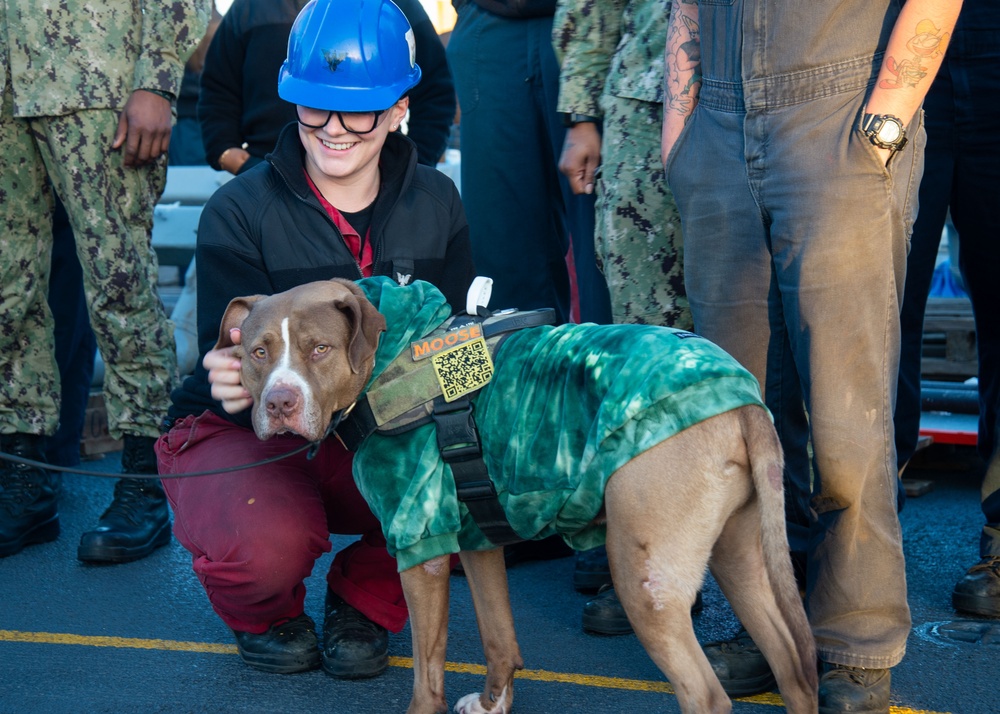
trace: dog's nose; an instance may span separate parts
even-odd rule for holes
[[[271,390],[267,396],[266,403],[267,412],[270,416],[279,417],[286,417],[292,415],[295,411],[298,405],[299,399],[299,392],[289,387],[278,386]]]

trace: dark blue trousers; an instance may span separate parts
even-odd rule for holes
[[[949,210],[960,240],[959,265],[973,306],[978,346],[980,411],[978,450],[989,465],[982,491],[982,505],[986,521],[981,542],[981,555],[1000,555],[1000,460],[997,453],[1000,404],[1000,11],[995,3],[966,3],[942,67],[924,103],[927,140],[924,172],[920,188],[920,209],[912,237],[901,318],[902,336],[899,384],[895,417],[897,450],[900,466],[912,456],[919,433],[920,403],[920,363],[924,312],[944,221]]]
[[[593,245],[594,196],[574,196],[557,167],[565,130],[556,111],[560,73],[551,41],[552,17],[505,18],[490,13],[469,2],[462,6],[447,49],[461,110],[461,192],[469,223],[476,273],[494,279],[491,309],[555,307],[560,323],[569,320],[570,284],[565,258],[572,238],[583,321],[610,322],[610,304],[604,279],[596,268]]]
[[[76,254],[74,235],[63,204],[57,198],[53,222],[53,241],[51,271],[49,286],[49,304],[54,321],[55,354],[61,382],[61,401],[59,427],[55,435],[47,439],[46,456],[49,463],[64,466],[74,466],[80,463],[80,445],[94,367],[97,345],[89,320],[83,286],[82,269]]]

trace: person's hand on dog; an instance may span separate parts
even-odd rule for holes
[[[253,399],[249,391],[242,385],[240,372],[241,360],[233,354],[241,340],[240,328],[232,328],[229,333],[234,345],[229,347],[208,351],[203,359],[203,365],[208,372],[208,380],[211,386],[211,396],[221,402],[224,410],[230,414],[236,414],[250,407],[253,403]]]

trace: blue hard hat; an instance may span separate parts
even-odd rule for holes
[[[278,93],[281,98],[291,103],[321,109],[348,111],[377,111],[389,108],[420,80],[421,70],[415,62],[415,40],[411,26],[402,11],[390,0],[312,0],[299,13],[290,32],[287,57],[279,72]]]

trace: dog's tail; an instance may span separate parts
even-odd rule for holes
[[[741,409],[741,419],[761,515],[762,541],[765,565],[779,609],[793,640],[801,667],[800,676],[812,691],[816,691],[817,679],[815,644],[796,584],[789,553],[789,547],[785,525],[783,474],[784,465],[782,449],[776,432],[765,410],[753,407]]]

